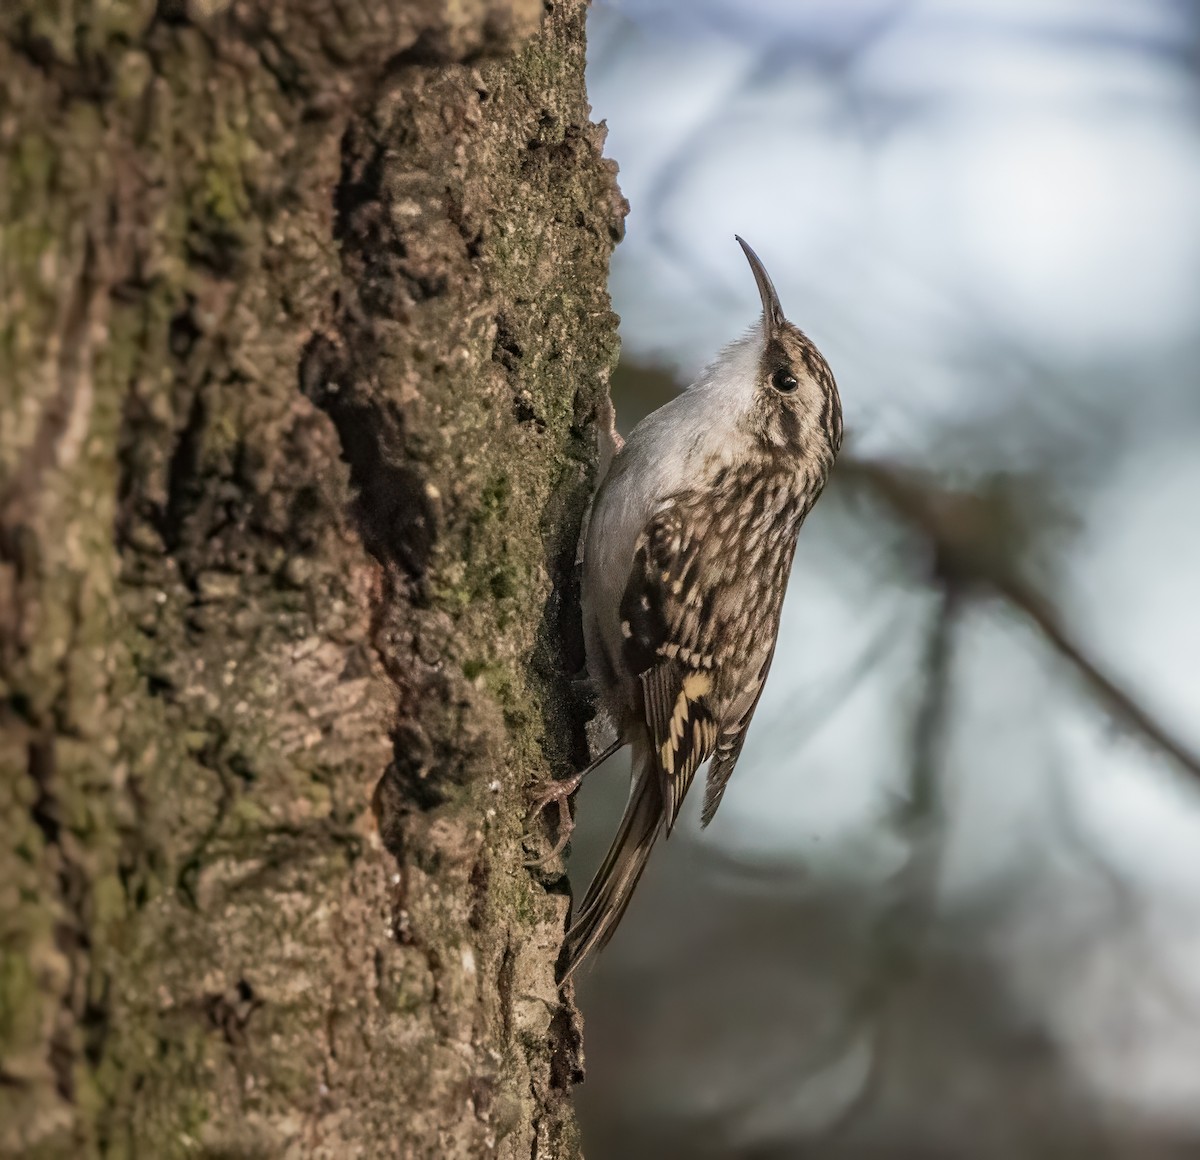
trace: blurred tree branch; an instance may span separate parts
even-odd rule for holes
[[[890,1014],[900,993],[919,971],[926,940],[935,917],[937,889],[945,832],[941,793],[942,752],[951,687],[951,671],[955,639],[963,605],[961,588],[951,575],[943,573],[940,577],[939,601],[927,637],[921,694],[913,723],[907,797],[898,813],[899,829],[909,845],[908,857],[886,891],[872,934],[872,964],[851,1012],[849,1040],[855,1030],[869,1029],[871,1059],[862,1085],[823,1133],[826,1142],[846,1132],[877,1100],[884,1084]]]
[[[1137,700],[1071,630],[1052,601],[1021,575],[1013,538],[1020,527],[1002,489],[973,491],[950,489],[930,475],[893,464],[841,458],[836,471],[843,482],[862,487],[886,503],[895,514],[925,537],[936,554],[938,572],[966,589],[989,591],[1029,617],[1052,648],[1075,669],[1094,698],[1123,726],[1163,752],[1192,777],[1200,782],[1200,757]]]

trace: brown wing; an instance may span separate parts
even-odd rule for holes
[[[748,709],[734,725],[722,732],[715,750],[714,758],[708,774],[701,823],[702,827],[707,827],[715,815],[729,780],[740,756],[751,720],[759,702],[774,655],[775,647],[773,642],[771,648],[757,676],[757,690]]]
[[[705,647],[701,600],[697,600],[698,546],[680,510],[672,506],[651,519],[636,544],[633,565],[620,608],[626,662],[642,683],[644,716],[651,734],[669,834],[696,771],[714,753],[719,731],[712,707],[716,676],[714,655]]]

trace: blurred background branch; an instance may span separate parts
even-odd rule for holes
[[[935,558],[935,572],[942,581],[979,589],[1002,599],[1031,620],[1046,641],[1074,669],[1100,707],[1131,733],[1164,752],[1187,774],[1200,780],[1200,757],[1113,677],[1070,629],[1051,600],[1020,574],[1022,544],[1013,542],[1020,516],[1011,509],[1012,486],[1002,479],[973,491],[949,490],[934,477],[905,467],[842,457],[837,468],[841,483],[865,486],[926,538]]]

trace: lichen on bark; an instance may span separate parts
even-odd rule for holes
[[[4,392],[0,447],[0,754],[0,1156],[572,1156],[578,1149],[567,1093],[579,1069],[577,1022],[552,979],[567,903],[561,874],[526,871],[526,784],[577,759],[583,741],[567,685],[581,659],[572,606],[575,540],[595,465],[595,423],[617,348],[604,280],[624,208],[584,100],[582,4],[163,0],[18,2],[0,12],[0,376]]]

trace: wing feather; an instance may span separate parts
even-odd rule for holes
[[[698,546],[679,509],[671,506],[652,518],[637,542],[633,566],[621,604],[622,629],[625,640],[625,657],[630,669],[640,676],[644,716],[653,742],[654,760],[659,774],[668,834],[673,826],[697,770],[714,753],[720,730],[714,715],[715,661],[701,640],[702,623],[694,603],[688,604],[689,568],[694,573]]]
[[[765,660],[755,679],[757,686],[748,708],[734,724],[722,732],[715,748],[714,758],[708,773],[701,822],[702,828],[707,827],[715,815],[722,799],[726,787],[740,756],[750,723],[759,703],[773,659],[775,647],[774,641]]]
[[[684,798],[698,769],[713,753],[718,735],[717,725],[706,699],[712,688],[712,675],[671,661],[656,666],[641,675],[647,721],[653,740],[663,793],[665,816],[669,833],[677,817]]]

